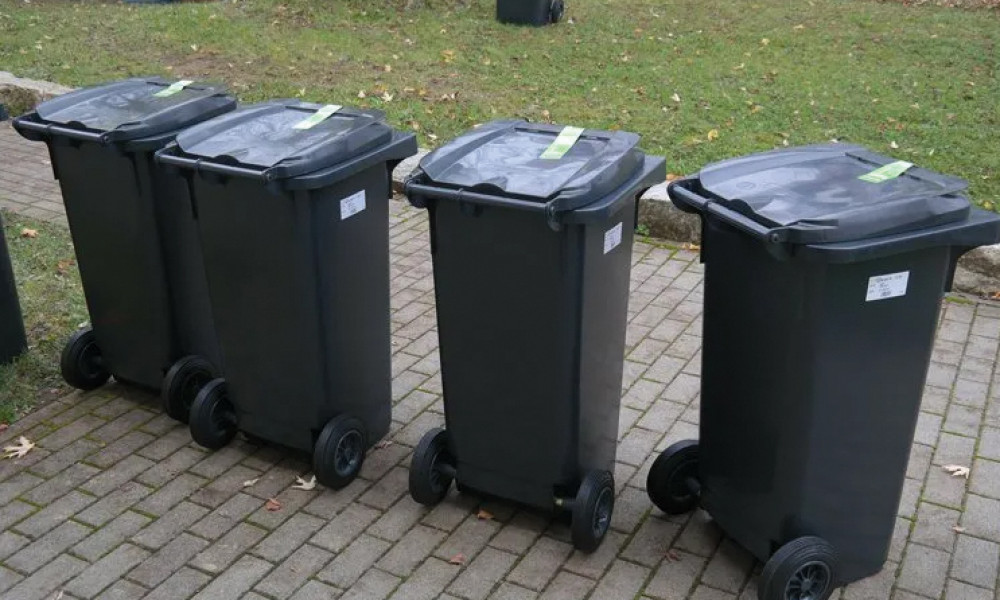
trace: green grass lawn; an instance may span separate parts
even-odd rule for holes
[[[493,18],[493,0],[420,0],[416,9],[404,10],[405,0],[252,0],[136,6],[90,2],[0,0],[0,67],[20,75],[78,85],[148,73],[225,80],[246,102],[282,96],[382,108],[398,126],[418,129],[423,145],[433,146],[479,122],[506,116],[640,132],[647,150],[666,155],[671,173],[689,173],[708,161],[768,148],[837,139],[862,143],[904,159],[970,179],[976,201],[991,208],[1000,205],[1000,91],[997,72],[1000,13],[850,0],[728,2],[719,0],[568,0],[567,20],[558,26],[536,29],[499,25]]]
[[[18,286],[30,351],[8,366],[0,366],[0,423],[8,423],[39,402],[56,397],[68,391],[59,374],[58,358],[66,339],[87,316],[77,269],[73,263],[74,253],[68,231],[62,226],[44,223],[3,211],[4,229]],[[37,231],[37,238],[21,237],[25,228]]]

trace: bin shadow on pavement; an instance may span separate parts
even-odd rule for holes
[[[623,397],[615,478],[618,494],[612,530],[595,555],[572,552],[567,526],[511,505],[453,493],[432,511],[419,506],[407,494],[407,467],[412,448],[424,432],[443,423],[431,266],[424,213],[395,200],[390,204],[392,265],[393,423],[388,443],[372,450],[359,479],[340,492],[291,490],[296,476],[308,474],[309,462],[288,450],[241,441],[209,454],[193,444],[187,429],[161,413],[155,397],[115,385],[87,394],[74,393],[41,408],[0,434],[3,445],[23,434],[39,445],[23,459],[0,462],[0,598],[94,597],[151,598],[284,598],[333,597],[352,598],[634,598],[718,600],[755,599],[754,561],[699,513],[670,519],[652,508],[644,490],[646,473],[655,453],[675,441],[697,436],[703,270],[695,253],[639,241],[634,247]],[[944,303],[888,564],[879,575],[837,591],[835,599],[995,598],[1000,532],[1000,410],[995,366],[1000,336],[1000,305],[957,297]],[[970,480],[950,476],[941,467],[947,463],[972,466]],[[281,503],[279,510],[267,510],[269,497]]]

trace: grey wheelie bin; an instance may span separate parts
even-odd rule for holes
[[[594,551],[606,534],[614,504],[613,462],[615,458],[633,235],[639,195],[665,177],[664,160],[638,150],[639,135],[501,120],[482,126],[427,155],[404,187],[412,204],[429,211],[446,427],[427,432],[414,452],[409,482],[412,498],[428,506],[443,500],[450,484],[547,510],[559,508],[571,512],[573,545],[584,551]]]
[[[541,26],[559,22],[562,18],[565,11],[564,0],[497,0],[497,18],[499,22],[514,24]]]
[[[207,448],[218,448],[229,442],[237,430],[293,448],[312,452],[316,478],[327,487],[342,488],[357,476],[366,450],[389,431],[391,404],[388,214],[392,167],[417,151],[414,134],[397,132],[387,125],[381,112],[307,103],[294,100],[278,100],[245,107],[187,130],[157,156],[160,162],[178,168],[189,182],[203,250],[214,317],[225,360],[225,376],[208,383],[195,397],[189,420],[193,439]]]
[[[2,215],[0,215],[0,365],[8,364],[23,353],[27,349],[27,345],[23,321],[8,248],[4,231]]]
[[[730,536],[765,563],[758,587],[761,600],[826,600],[836,587],[877,573],[887,558],[943,295],[950,288],[957,258],[972,248],[1000,241],[1000,215],[970,207],[964,181],[912,166],[852,145],[828,144],[768,152],[706,166],[698,175],[673,182],[667,190],[677,207],[702,215],[702,259],[705,265],[700,441],[681,441],[661,453],[650,470],[646,487],[653,502],[666,513],[682,513],[701,505]]]
[[[111,374],[120,381],[162,391],[167,412],[178,420],[187,418],[183,407],[193,399],[192,392],[222,366],[208,302],[207,288],[187,190],[182,179],[165,176],[153,161],[155,152],[170,143],[181,129],[235,108],[235,99],[218,86],[184,81],[136,78],[71,92],[40,104],[35,111],[14,120],[14,127],[23,137],[47,143],[55,177],[59,180],[92,325],[73,334],[60,359],[63,377],[72,386],[86,390],[102,386]]]

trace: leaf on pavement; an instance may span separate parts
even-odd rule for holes
[[[494,520],[494,515],[490,512],[484,509],[480,509],[477,514],[477,518],[480,520]]]
[[[388,447],[392,445],[394,443],[390,440],[382,440],[375,444],[374,448],[377,449],[383,449]]]
[[[942,467],[945,471],[949,473],[954,477],[963,477],[967,479],[969,478],[970,468],[965,466],[957,465],[951,464],[953,465],[946,465]]]
[[[36,446],[34,442],[23,436],[18,438],[17,444],[6,446],[4,448],[3,458],[13,459],[14,458],[22,458]]]
[[[298,476],[300,477],[296,477],[296,484],[291,487],[294,489],[298,489],[308,491],[315,489],[316,485],[316,477],[312,476],[309,480],[303,479],[305,478]]]
[[[666,556],[667,559],[672,562],[679,562],[681,559],[679,555],[677,554],[675,550],[671,549],[667,551]]]
[[[270,512],[275,512],[281,509],[282,505],[276,498],[270,498],[266,501],[265,506],[266,510]]]
[[[256,484],[259,480],[261,478],[256,478],[244,481],[242,485],[244,488],[251,487]]]
[[[449,563],[455,565],[464,565],[466,561],[465,554],[459,553],[449,559]]]

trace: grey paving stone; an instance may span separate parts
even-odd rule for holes
[[[543,590],[559,568],[572,551],[572,546],[564,542],[555,540],[548,537],[540,537],[531,547],[516,568],[508,575],[507,579],[512,582],[534,590]]]
[[[644,591],[647,596],[662,600],[672,600],[678,598],[686,598],[694,586],[707,561],[704,557],[679,550],[674,550],[670,557],[662,562],[649,582]]]
[[[379,516],[378,511],[360,504],[352,503],[310,539],[313,544],[334,552],[340,552],[370,524]]]
[[[486,548],[475,559],[471,561],[454,581],[448,589],[452,594],[471,600],[483,600],[488,597],[496,585],[513,566],[518,559],[516,555],[491,548]]]
[[[67,583],[65,589],[73,595],[82,598],[92,598],[108,587],[136,565],[143,561],[150,554],[145,549],[129,544],[123,544],[90,566],[76,577]]]
[[[678,549],[706,557],[712,556],[722,537],[722,532],[704,511],[696,511],[691,517],[682,531],[681,535],[675,542],[674,546]]]
[[[1000,460],[1000,428],[988,427],[984,427],[981,433],[978,451],[979,456],[992,460]]]
[[[73,554],[91,562],[95,562],[110,551],[117,547],[151,521],[149,517],[130,511],[126,511],[104,526],[100,528],[72,548]]]
[[[662,559],[666,550],[679,535],[681,531],[681,526],[651,514],[644,522],[622,553],[621,557],[648,567],[655,567]]]
[[[532,590],[527,589],[508,582],[503,582],[489,598],[489,600],[533,600],[538,597],[538,593]]]
[[[718,589],[738,594],[749,576],[755,562],[754,557],[730,539],[725,539],[714,556],[710,560],[701,578],[701,582]]]
[[[560,571],[540,596],[538,600],[582,600],[588,594],[595,584],[593,580],[570,573],[564,571]]]
[[[178,515],[178,519],[190,523],[197,521],[190,529],[191,532],[204,538],[214,540],[231,530],[234,526],[263,505],[265,501],[243,493],[238,493],[221,505],[210,512],[205,508],[194,504],[186,503],[179,505],[184,507],[185,515]],[[176,507],[171,514],[177,511]],[[188,526],[183,524],[182,529]]]
[[[589,554],[574,550],[562,566],[562,570],[594,579],[599,579],[617,557],[626,541],[627,536],[615,531],[609,531],[602,544],[594,552]],[[569,541],[568,537],[561,541]]]
[[[0,532],[0,562],[31,543],[31,539],[25,536],[20,535],[11,531]]]
[[[341,596],[341,600],[384,600],[399,586],[401,579],[378,569],[368,569],[364,575]]]
[[[236,600],[240,598],[273,567],[266,561],[247,555],[242,558],[215,578],[197,594],[193,597],[199,600]]]
[[[303,513],[298,513],[289,518],[286,522],[273,531],[251,551],[256,555],[272,562],[278,562],[296,550],[308,539],[324,526],[324,521],[316,517]]]
[[[164,546],[190,525],[207,514],[209,509],[187,502],[181,502],[167,513],[135,534],[131,541],[150,549],[157,549]],[[201,536],[213,539],[218,536]]]
[[[164,485],[191,466],[201,460],[204,455],[204,451],[190,447],[183,447],[171,455],[136,476],[135,480],[146,485],[157,487]]]
[[[946,597],[949,600],[994,600],[993,590],[976,587],[954,580],[949,580],[947,588]]]
[[[99,595],[96,600],[138,600],[144,597],[148,591],[141,586],[124,580],[119,580]]]
[[[359,498],[359,502],[381,510],[387,509],[408,491],[408,470],[400,467],[395,467],[380,479]]]
[[[342,589],[349,589],[371,566],[375,564],[384,553],[391,547],[390,543],[363,533],[344,550],[318,574],[317,578]]]
[[[490,546],[516,553],[524,553],[543,532],[548,522],[547,518],[536,512],[521,510],[514,515],[511,520],[503,525],[501,529],[490,541]]]
[[[43,509],[16,525],[15,529],[19,532],[33,538],[37,538],[61,524],[71,517],[95,502],[96,498],[73,490]]]
[[[93,452],[101,448],[100,444],[82,437],[35,464],[30,468],[31,472],[42,477],[51,477],[73,465]]]
[[[0,593],[2,593],[15,585],[23,579],[23,577],[14,571],[5,567],[0,564]]]
[[[195,592],[203,587],[212,578],[207,575],[190,568],[184,567],[175,573],[149,593],[144,600],[173,600],[190,598]]]
[[[417,523],[422,517],[428,513],[428,509],[412,499],[407,493],[397,503],[387,510],[366,530],[369,534],[388,541],[395,541],[399,539]]]
[[[187,473],[182,473],[158,489],[136,505],[136,509],[146,513],[159,516],[166,513],[179,503],[187,498],[203,485],[207,480]]]
[[[92,530],[84,525],[71,521],[66,521],[5,560],[5,564],[23,573],[31,573],[54,561],[65,551],[88,535]]]
[[[493,520],[479,519],[474,516],[468,518],[457,528],[445,540],[434,552],[435,556],[448,561],[453,557],[460,554],[470,560],[484,547],[500,528],[500,524]]]
[[[964,465],[970,465],[974,454],[976,439],[949,433],[942,433],[939,440],[937,447],[934,453],[933,464],[938,466],[955,464]],[[915,478],[922,479],[922,477],[916,477]]]
[[[998,563],[1000,563],[1000,544],[983,540],[966,535],[959,535],[955,548],[950,573],[951,577],[976,586],[992,589],[996,586],[997,580]]]
[[[977,436],[982,422],[983,412],[982,408],[971,407],[953,403],[949,406],[942,429],[946,431],[969,437],[973,437]]]
[[[62,585],[84,569],[88,565],[84,561],[65,555],[58,555],[29,577],[22,580],[6,592],[4,598],[14,600],[39,600],[46,599],[57,593]]]
[[[996,499],[1000,499],[1000,462],[983,459],[976,459],[972,467],[969,490],[973,493],[989,497]]]
[[[380,569],[401,577],[406,577],[424,561],[445,538],[447,534],[438,530],[418,524],[399,540],[377,563]]]
[[[317,547],[308,544],[300,547],[289,556],[283,560],[262,580],[255,586],[256,590],[271,597],[284,598],[288,597],[333,558],[333,554]]]
[[[903,589],[929,597],[936,598],[942,594],[946,581],[950,555],[942,551],[914,544],[910,544],[907,548],[898,581],[898,585]]]
[[[136,455],[132,455],[118,462],[113,469],[107,469],[79,488],[96,496],[104,496],[121,486],[154,465],[153,461]]]
[[[135,482],[127,482],[116,490],[77,514],[75,518],[81,522],[96,527],[103,526],[150,494],[154,489]]]
[[[961,526],[965,528],[965,533],[992,541],[1000,543],[1000,501],[993,499],[970,494],[966,500],[966,507],[961,520]]]
[[[429,600],[437,598],[459,571],[460,567],[432,557],[428,559],[401,584],[390,597],[394,600]]]
[[[267,531],[247,523],[240,523],[225,535],[192,559],[190,564],[197,568],[210,573],[223,573],[232,562],[263,538]]]
[[[154,588],[170,577],[188,562],[193,557],[204,550],[210,543],[187,533],[182,533],[161,548],[154,554],[135,567],[128,575],[130,579],[149,588]]]
[[[0,530],[5,530],[35,512],[38,508],[19,500],[13,500],[3,505],[3,509],[0,513]]]
[[[951,552],[955,542],[956,533],[954,529],[958,524],[960,516],[960,511],[950,509],[926,502],[921,502],[918,509],[916,523],[910,535],[910,541],[948,552]]]
[[[106,469],[125,459],[137,457],[135,452],[156,439],[150,434],[139,431],[132,431],[87,458],[87,462],[96,466]]]
[[[600,581],[593,594],[594,597],[610,600],[631,600],[637,595],[649,573],[648,569],[634,564],[618,560],[612,566],[608,573]]]

